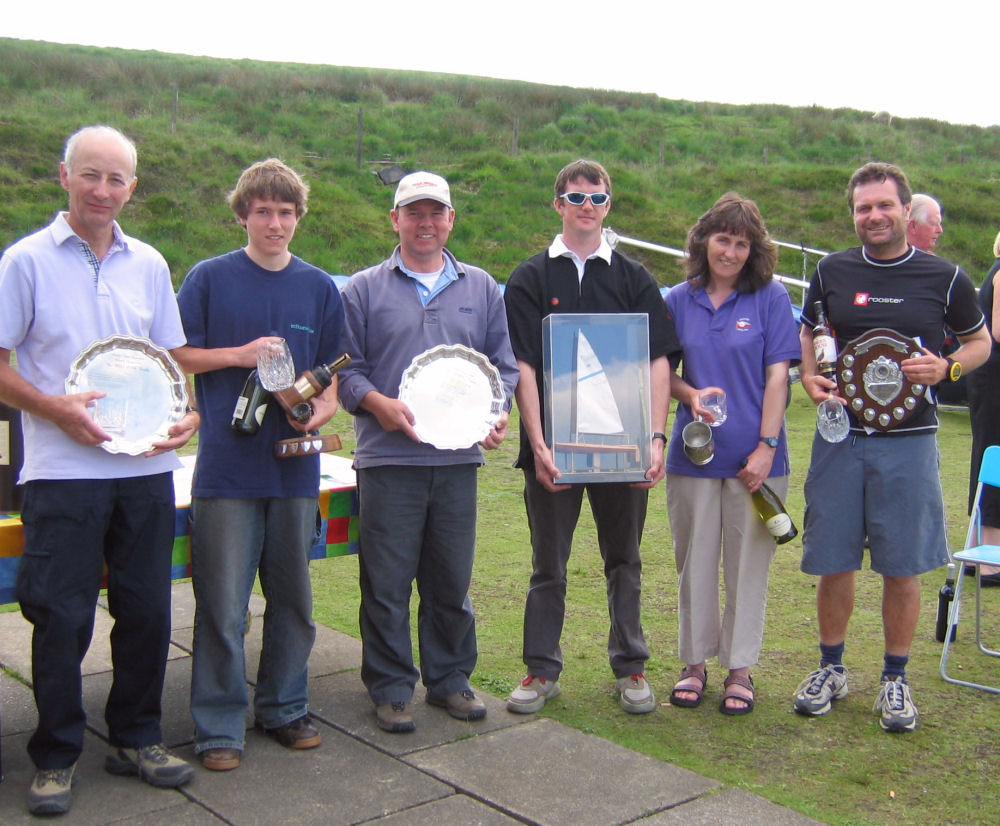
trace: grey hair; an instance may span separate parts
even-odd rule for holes
[[[132,169],[132,176],[134,177],[137,164],[137,152],[134,142],[117,129],[106,125],[94,125],[83,127],[72,134],[68,139],[65,146],[63,161],[67,169],[71,171],[75,152],[78,146],[80,139],[89,135],[98,134],[112,135],[120,141],[127,151],[130,157]]]
[[[917,193],[912,196],[910,214],[910,219],[922,223],[926,223],[928,209],[932,204],[938,207],[939,213],[941,210],[941,204],[935,199],[927,194]]]

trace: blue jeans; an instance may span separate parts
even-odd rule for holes
[[[195,723],[195,752],[216,748],[243,748],[248,691],[245,673],[244,637],[247,630],[247,612],[253,584],[258,571],[266,604],[263,626],[263,641],[254,694],[255,719],[265,728],[279,727],[302,717],[307,711],[307,664],[315,637],[308,560],[316,526],[317,503],[315,498],[224,499],[196,497],[192,503],[192,574],[196,603],[190,709]]]
[[[468,678],[477,663],[475,619],[468,593],[473,565],[476,531],[477,465],[471,464],[440,466],[388,466],[358,469],[359,547],[361,596],[360,623],[363,646],[362,678],[375,705],[411,700],[418,674],[413,664],[409,611],[412,582],[416,579],[419,595],[418,634],[423,681],[429,692],[441,698],[469,687]]]
[[[82,751],[86,718],[82,701],[81,663],[91,641],[104,560],[108,567],[108,605],[115,622],[110,637],[114,673],[105,711],[111,744],[131,748],[161,743],[161,697],[170,633],[170,573],[175,511],[172,473],[107,480],[35,480],[26,485],[22,517],[26,542],[18,573],[17,592],[23,616],[32,623],[32,678],[39,723],[28,745],[29,756],[39,769],[62,769],[75,763]]]

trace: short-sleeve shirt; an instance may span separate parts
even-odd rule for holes
[[[703,288],[684,282],[672,288],[664,299],[683,347],[682,376],[693,387],[719,386],[727,392],[728,417],[724,425],[714,428],[715,458],[705,466],[695,466],[683,452],[681,431],[693,418],[689,407],[678,404],[666,464],[668,473],[716,478],[733,478],[739,473],[741,463],[759,444],[767,366],[786,361],[797,363],[801,355],[801,348],[788,294],[781,282],[771,281],[759,290],[749,293],[733,293],[716,309]],[[770,472],[771,477],[790,473],[785,429],[783,425],[777,436],[779,441]]]
[[[276,335],[286,339],[298,374],[321,363],[331,363],[340,353],[337,348],[343,325],[343,307],[338,290],[327,273],[293,255],[287,267],[276,272],[261,268],[241,249],[196,264],[185,279],[177,296],[189,345],[210,349],[240,346],[261,336]],[[194,496],[228,498],[271,498],[312,497],[319,494],[319,455],[277,459],[273,454],[275,441],[303,435],[288,423],[283,408],[272,398],[258,432],[251,437],[234,431],[229,427],[236,401],[250,370],[233,366],[198,374],[194,379],[201,419],[198,454],[192,488]]]
[[[827,255],[817,264],[802,313],[802,323],[811,327],[815,324],[814,301],[823,301],[829,323],[835,332],[839,352],[852,340],[875,328],[887,328],[918,340],[933,353],[940,355],[946,326],[960,336],[972,334],[984,325],[984,317],[978,305],[974,286],[968,275],[954,263],[911,247],[899,258],[883,261],[870,258],[861,246]],[[938,424],[935,405],[929,396],[927,402],[908,419],[886,434],[875,432],[869,435],[897,435],[936,431]],[[852,420],[852,433],[865,433],[849,409]]]
[[[71,228],[63,212],[48,226],[24,238],[5,251],[0,263],[0,348],[16,351],[18,372],[37,389],[49,395],[63,395],[70,366],[83,349],[95,341],[115,335],[140,336],[169,351],[186,343],[168,268],[162,256],[150,245],[124,234],[117,223],[113,223],[113,242],[96,271],[81,245],[85,243]],[[181,465],[173,452],[150,457],[115,454],[76,442],[51,421],[26,412],[22,415],[25,456],[20,478],[21,483],[37,479],[113,479],[156,474],[172,470]]]

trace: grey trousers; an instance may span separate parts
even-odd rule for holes
[[[360,585],[361,589],[362,679],[375,705],[411,700],[418,675],[413,659],[410,630],[410,601],[412,584],[415,579],[420,597],[417,622],[422,679],[429,692],[441,698],[469,687],[468,678],[476,665],[478,653],[473,609],[468,594],[473,566],[476,532],[477,465],[469,464],[438,466],[386,466],[358,469]]]

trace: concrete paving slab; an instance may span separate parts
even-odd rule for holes
[[[132,777],[113,776],[104,771],[103,766],[107,745],[89,731],[85,736],[84,748],[74,778],[71,814],[58,822],[74,826],[98,826],[123,820],[146,824],[175,823],[160,812],[172,813],[187,800],[180,790],[155,788]],[[35,771],[26,751],[28,734],[3,738],[5,780],[0,786],[0,822],[6,826],[37,825],[40,821],[28,813],[25,797]]]
[[[161,702],[162,706],[161,723],[164,743],[170,748],[192,742],[194,725],[190,712],[190,685],[191,659],[187,657],[182,659],[168,661]],[[88,676],[83,679],[84,703],[88,726],[100,736],[107,739],[108,733],[104,715],[105,706],[112,679],[111,671]],[[247,725],[252,725],[252,718],[248,717]]]
[[[2,717],[2,735],[10,735],[28,732],[33,732],[37,724],[37,713],[31,689],[19,680],[0,670],[0,717]]]
[[[417,731],[410,733],[387,733],[377,727],[374,708],[357,672],[347,672],[310,680],[310,711],[319,718],[388,754],[397,756],[458,740],[529,722],[533,718],[507,713],[504,701],[482,692],[477,693],[487,706],[487,717],[481,721],[467,722],[450,717],[444,709],[428,706],[424,701],[424,690],[418,687],[414,703],[414,718]]]
[[[227,821],[242,826],[271,826],[278,823],[293,823],[299,826],[337,826],[365,822],[453,795],[453,789],[416,769],[366,746],[349,736],[319,723],[324,742],[319,748],[299,751],[286,749],[256,730],[248,732],[243,764],[231,772],[211,772],[201,768],[186,792],[194,800],[212,811],[221,813]],[[191,748],[187,747],[176,752],[186,759],[195,760]]]
[[[642,826],[672,826],[677,823],[686,826],[727,826],[738,822],[742,826],[821,826],[821,822],[776,804],[742,789],[724,788],[717,792],[704,795],[692,801],[639,821]]]
[[[232,826],[231,822],[217,816],[197,803],[186,801],[185,802],[152,812],[146,812],[135,816],[122,819],[115,818],[113,826]]]
[[[511,815],[540,825],[609,826],[641,818],[694,798],[718,786],[717,782],[545,719],[403,756],[402,760]]]
[[[457,794],[437,801],[415,807],[399,813],[381,818],[374,822],[378,826],[436,826],[460,824],[473,824],[477,826],[511,826],[522,823],[488,806],[465,795]]]

